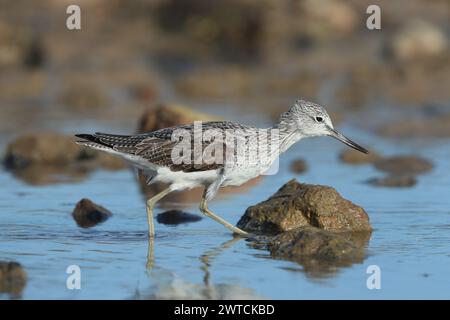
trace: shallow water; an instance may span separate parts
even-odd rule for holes
[[[222,196],[211,203],[211,209],[235,224],[247,207],[266,199],[293,176],[302,182],[334,186],[345,198],[364,207],[369,214],[374,230],[367,247],[367,256],[363,263],[339,268],[328,274],[315,273],[294,262],[271,259],[267,251],[254,249],[243,239],[234,240],[228,231],[212,220],[205,218],[197,222],[173,226],[156,223],[157,236],[154,242],[154,262],[152,270],[147,269],[148,241],[144,200],[131,170],[93,172],[83,181],[43,186],[31,186],[17,179],[10,172],[0,171],[0,260],[13,260],[22,264],[28,275],[28,281],[21,297],[27,299],[113,299],[189,297],[194,298],[237,298],[330,299],[450,298],[450,205],[449,190],[450,180],[450,141],[406,141],[385,140],[345,124],[342,131],[363,145],[370,146],[387,155],[406,153],[419,154],[433,160],[435,167],[431,173],[419,177],[417,186],[405,189],[379,188],[364,184],[365,179],[383,175],[369,165],[352,166],[341,163],[336,157],[343,146],[331,139],[324,138],[301,141],[281,157],[279,174],[267,177],[246,191]],[[71,215],[76,202],[86,197],[114,212],[112,217],[104,223],[89,229],[83,229],[77,226]],[[81,269],[81,290],[67,290],[66,285],[66,268],[70,265],[79,265]],[[366,272],[368,265],[378,265],[381,270],[381,290],[369,290],[366,285],[368,276]],[[297,175],[289,171],[289,163],[298,157],[305,158],[309,168],[305,174]],[[185,204],[181,209],[198,215],[197,204]],[[156,213],[166,209],[157,208]],[[4,293],[0,298],[9,298]]]

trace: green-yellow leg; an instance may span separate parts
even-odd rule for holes
[[[170,193],[171,189],[167,188],[154,196],[151,198],[147,200],[147,204],[146,206],[147,210],[147,214],[148,224],[149,230],[148,230],[150,239],[151,238],[153,238],[155,234],[154,228],[153,213],[153,209],[156,203],[169,193]]]
[[[206,195],[206,191],[203,195],[200,206],[200,211],[205,215],[209,217],[223,225],[235,234],[245,237],[248,237],[249,235],[248,233],[234,226],[220,217],[209,210],[207,206],[207,201],[205,197]]]
[[[147,264],[147,268],[152,268],[154,263],[154,236],[155,236],[153,216],[153,209],[157,201],[161,200],[165,196],[172,190],[168,188],[166,189],[147,200],[147,206],[146,204],[147,212],[148,225],[149,231],[148,229],[149,234],[148,245]]]

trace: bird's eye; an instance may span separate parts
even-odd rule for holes
[[[324,117],[318,116],[315,118],[317,122],[323,122],[324,119],[322,118]]]

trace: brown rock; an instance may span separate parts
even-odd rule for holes
[[[23,290],[26,285],[27,279],[26,273],[20,264],[16,262],[0,261],[0,293],[7,293],[14,297],[20,297]]]
[[[368,183],[374,185],[374,186],[387,187],[410,187],[414,186],[417,182],[416,178],[414,176],[406,175],[393,175],[389,176],[380,178],[374,178],[369,180]]]
[[[305,258],[314,258],[319,260],[336,262],[340,260],[347,261],[357,260],[361,261],[364,255],[363,251],[350,241],[341,235],[310,226],[307,226],[284,232],[274,237],[269,241],[268,247],[272,256],[285,258],[291,260],[297,260]]]
[[[111,212],[103,207],[94,203],[88,199],[81,199],[77,204],[72,214],[72,215],[78,226],[83,228],[87,228],[92,227],[107,220],[108,218],[112,216]]]
[[[323,230],[313,227],[303,227],[282,233],[274,237],[268,241],[267,247],[272,257],[294,261],[302,265],[302,270],[308,277],[317,278],[321,278],[333,275],[338,272],[339,268],[350,266],[355,263],[362,263],[366,257],[365,248],[370,238],[370,232],[354,233],[336,233]]]
[[[5,167],[13,172],[14,176],[24,181],[33,185],[41,185],[72,181],[79,181],[87,176],[88,173],[100,167],[109,170],[120,170],[126,168],[125,162],[120,158],[98,151],[93,150],[77,145],[73,137],[58,133],[44,132],[42,133],[26,134],[18,137],[10,143],[7,147],[4,163]]]
[[[301,184],[294,180],[290,180],[272,196],[267,200],[254,206],[248,208],[236,225],[242,229],[250,232],[272,234],[276,234],[305,226],[314,226],[329,231],[371,231],[371,227],[369,222],[369,218],[364,209],[341,197],[335,189],[327,186]]]
[[[411,156],[406,155],[404,156],[396,156],[379,160],[374,165],[377,169],[395,175],[412,175],[425,173],[429,171],[433,168],[433,164],[429,160],[416,156],[411,155]]]
[[[81,152],[81,148],[74,143],[74,139],[58,133],[37,133],[33,134],[28,134],[19,137],[8,145],[4,162],[7,168],[14,169],[23,168],[31,164],[40,164],[63,165],[68,164],[78,158]]]
[[[368,154],[365,154],[360,152],[356,150],[347,148],[340,153],[339,158],[342,162],[350,164],[362,164],[373,163],[380,159],[381,159],[381,157],[376,151],[370,150]]]
[[[15,178],[19,179],[31,185],[44,185],[61,183],[76,182],[84,180],[91,171],[95,170],[97,166],[94,162],[81,162],[62,166],[56,165],[36,164],[32,164],[20,169],[16,169],[11,171]]]
[[[291,171],[298,174],[301,173],[305,172],[307,169],[307,165],[305,161],[306,160],[301,159],[297,159],[292,162],[290,167]]]

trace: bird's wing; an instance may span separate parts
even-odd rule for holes
[[[211,141],[201,139],[201,148],[194,145],[194,139],[195,129],[194,125],[180,126],[162,129],[148,133],[135,135],[119,135],[103,133],[96,133],[92,135],[82,134],[76,136],[87,140],[91,143],[95,143],[105,148],[109,148],[119,152],[138,156],[156,165],[167,167],[174,171],[193,172],[220,169],[224,167],[224,162],[226,158],[225,152],[234,152],[233,146],[227,145],[224,139],[217,138]],[[173,154],[174,148],[178,147],[180,141],[172,138],[176,130],[185,130],[185,134],[189,134],[191,143],[188,149],[182,149],[188,153],[183,156],[184,161],[174,161]],[[248,128],[242,125],[230,122],[222,122],[204,122],[201,127],[202,133],[208,130],[215,131],[213,130],[221,131],[231,129]],[[205,153],[216,156],[215,151],[222,149],[222,154],[217,157],[222,157],[222,161],[214,161],[211,158],[205,159]]]

